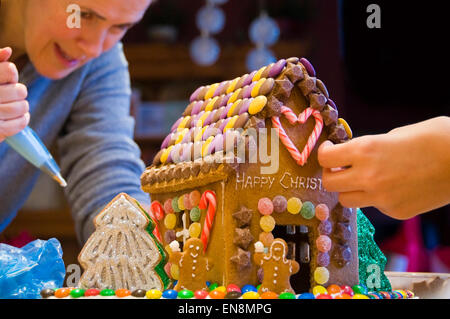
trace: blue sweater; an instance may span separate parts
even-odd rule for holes
[[[130,115],[130,83],[127,62],[122,49],[123,44],[119,43],[109,51],[60,80],[53,80],[40,76],[30,62],[20,71],[20,82],[27,86],[31,118],[29,126],[34,129],[47,147],[56,145],[59,154],[54,154],[59,160],[62,174],[68,183],[65,192],[75,223],[77,234],[83,242],[93,230],[92,219],[117,193],[125,192],[139,201],[148,204],[150,199],[140,188],[140,176],[145,167],[140,158],[140,151],[133,140],[134,120]],[[30,164],[3,142],[0,146],[0,233],[8,226],[28,197],[41,171]]]

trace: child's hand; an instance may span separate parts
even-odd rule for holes
[[[18,71],[15,65],[8,61],[12,53],[11,48],[0,48],[0,143],[7,137],[15,135],[22,130],[28,125],[30,117],[29,110],[29,103],[25,100],[27,96],[27,89],[25,85],[18,83]]]
[[[334,145],[329,141],[324,142],[319,148],[318,159],[323,169],[323,185],[327,191],[339,192],[339,200],[344,207],[359,207],[374,206],[384,213],[394,218],[401,219],[407,219],[421,213],[435,209],[450,203],[450,117],[439,117],[412,125],[397,128],[386,134],[359,137],[343,144]],[[335,168],[345,168],[339,170]]]

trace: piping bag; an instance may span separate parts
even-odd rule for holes
[[[27,160],[42,171],[49,175],[63,187],[68,185],[60,173],[60,169],[54,160],[52,156],[41,140],[31,128],[27,126],[25,129],[13,136],[6,138],[5,142],[11,146],[16,151]]]

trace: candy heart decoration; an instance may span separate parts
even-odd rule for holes
[[[272,117],[272,123],[274,128],[276,128],[281,141],[285,146],[298,165],[303,166],[306,162],[318,140],[323,128],[323,120],[321,115],[319,111],[314,109],[310,107],[306,109],[301,113],[297,116],[291,109],[282,105],[281,112],[287,119],[291,124],[299,123],[304,124],[311,115],[315,118],[315,125],[314,129],[312,133],[309,137],[305,146],[302,152],[300,152],[292,141],[287,135],[280,121],[279,117],[275,116]]]

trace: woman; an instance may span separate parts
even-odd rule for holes
[[[147,206],[149,199],[140,189],[140,175],[144,168],[137,145],[132,140],[134,123],[129,114],[130,96],[130,86],[128,69],[120,41],[128,29],[142,18],[152,0],[38,0],[2,0],[0,10],[0,228],[0,233],[10,223],[30,193],[40,173],[2,141],[7,137],[14,135],[29,124],[48,146],[57,143],[62,174],[67,181],[66,196],[71,207],[79,239],[84,242],[93,230],[92,218],[119,192],[126,192]],[[81,25],[72,29],[67,22],[73,12],[66,10],[70,4],[77,4],[80,9]]]

